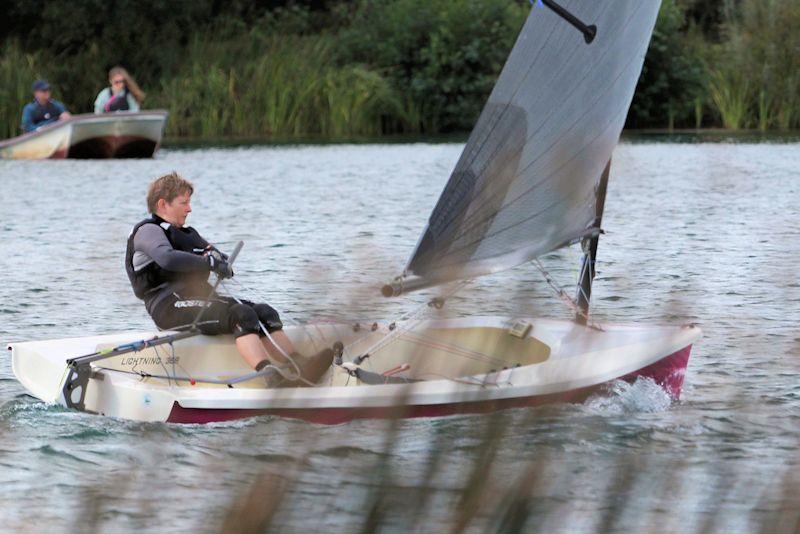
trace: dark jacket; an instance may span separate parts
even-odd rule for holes
[[[25,105],[23,109],[21,126],[24,133],[30,132],[44,125],[57,121],[62,113],[67,111],[66,107],[59,101],[51,99],[43,106],[36,100]]]

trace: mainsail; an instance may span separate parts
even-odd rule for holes
[[[388,293],[392,293],[482,275],[510,268],[599,232],[597,187],[617,143],[626,118],[660,6],[660,0],[564,0],[560,6],[587,25],[596,26],[596,35],[584,35],[554,9],[532,9],[528,18],[406,268]]]

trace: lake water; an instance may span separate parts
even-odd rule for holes
[[[136,423],[65,411],[30,398],[12,376],[8,357],[0,361],[0,522],[4,529],[54,532],[143,528],[180,532],[247,530],[260,516],[286,531],[348,532],[381,524],[388,530],[555,531],[794,531],[800,507],[800,279],[796,262],[800,255],[800,144],[626,142],[616,150],[608,194],[593,305],[596,320],[653,323],[699,323],[705,336],[694,346],[681,402],[673,403],[653,383],[620,384],[610,397],[596,397],[583,404],[510,411],[496,417],[470,416],[398,422],[364,421],[329,427],[268,417],[202,427]],[[1,343],[151,328],[150,318],[131,292],[123,267],[125,242],[132,225],[145,216],[144,192],[150,179],[175,169],[196,184],[190,223],[223,248],[246,241],[236,269],[242,295],[269,300],[288,321],[394,319],[424,302],[425,294],[392,301],[378,296],[377,288],[403,268],[463,146],[456,143],[258,147],[163,150],[151,161],[0,161],[0,339]],[[570,314],[530,265],[476,281],[447,303],[450,315],[530,315],[567,318]],[[545,267],[567,287],[577,278],[578,252],[566,250],[544,259]]]

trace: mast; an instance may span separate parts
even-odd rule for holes
[[[588,317],[593,279],[596,273],[595,265],[600,232],[596,232],[590,237],[585,238],[580,242],[584,253],[582,260],[581,271],[576,298],[580,312],[575,314],[575,321],[580,324],[585,325]],[[596,198],[596,214],[594,225],[597,229],[601,228],[607,186],[611,162],[610,158],[597,185]]]

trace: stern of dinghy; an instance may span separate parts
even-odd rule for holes
[[[64,361],[59,362],[43,356],[36,348],[35,343],[14,343],[7,346],[11,354],[11,365],[13,374],[28,392],[33,396],[47,403],[54,404],[59,402],[61,386],[66,375],[66,369]]]
[[[63,396],[64,385],[69,372],[67,361],[95,351],[105,345],[116,345],[154,336],[151,332],[130,332],[119,334],[12,343],[7,346],[11,354],[12,372],[29,394],[47,403],[66,405]],[[87,395],[92,398],[94,385],[101,383],[94,372],[88,382],[93,386],[87,389]]]

